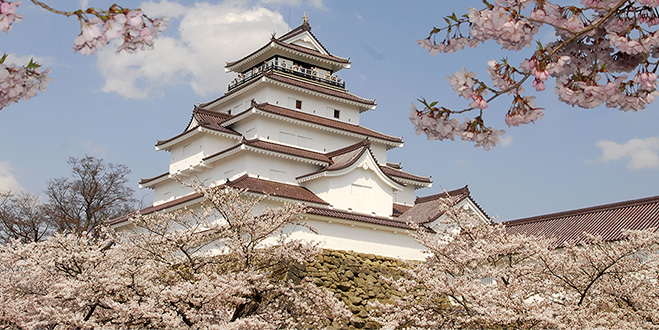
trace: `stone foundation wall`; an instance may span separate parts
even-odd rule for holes
[[[310,277],[317,286],[325,288],[333,292],[337,298],[344,302],[349,310],[353,313],[354,320],[350,325],[350,329],[376,329],[380,328],[379,324],[369,319],[368,315],[370,310],[369,302],[377,300],[384,302],[400,298],[400,293],[388,283],[381,278],[381,276],[399,279],[404,275],[400,268],[410,266],[397,259],[383,257],[371,254],[363,254],[350,251],[324,250],[317,258],[315,262],[307,264],[300,275]]]

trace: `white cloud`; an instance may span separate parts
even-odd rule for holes
[[[513,140],[513,136],[507,134],[500,137],[500,142],[499,142],[501,146],[506,147],[512,144]]]
[[[24,187],[21,185],[13,174],[13,169],[7,161],[0,161],[0,191],[4,191],[23,192],[25,191]]]
[[[619,144],[613,141],[603,140],[598,141],[596,145],[602,149],[602,155],[599,159],[604,162],[616,161],[622,159],[628,159],[627,166],[629,169],[638,170],[646,168],[655,168],[659,169],[659,137],[650,137],[645,139],[635,138],[630,140],[623,144]]]
[[[171,32],[165,37],[157,38],[153,51],[143,51],[136,54],[115,54],[113,47],[107,47],[98,54],[98,65],[105,82],[103,91],[116,93],[130,99],[146,99],[164,93],[164,88],[179,85],[188,85],[200,96],[218,95],[226,91],[226,87],[234,75],[224,73],[224,63],[241,58],[267,43],[272,33],[282,34],[290,30],[281,14],[259,6],[245,7],[240,1],[229,1],[219,4],[200,2],[188,7],[167,1],[155,3],[151,2],[142,4],[141,8],[151,17],[164,16],[180,17],[177,36],[173,37]]]

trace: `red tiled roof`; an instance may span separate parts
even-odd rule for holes
[[[221,151],[203,158],[204,161],[215,157],[241,147],[243,145],[284,154],[325,162],[329,164],[331,161],[325,154],[280,144],[256,139],[249,140],[243,139],[240,143]]]
[[[310,83],[300,79],[296,79],[290,76],[280,74],[274,71],[268,71],[264,73],[265,77],[273,80],[309,90],[323,94],[343,99],[368,105],[376,105],[375,101],[359,97],[344,90],[337,89],[326,87],[316,84]]]
[[[556,238],[557,247],[569,242],[578,243],[587,239],[584,233],[601,237],[606,241],[614,241],[623,238],[623,230],[642,230],[652,228],[659,228],[659,196],[645,198],[597,206],[525,218],[503,222],[508,232],[513,233],[522,233],[532,235],[539,235]]]
[[[468,188],[466,185],[465,187],[458,189],[433,195],[422,197],[418,197],[415,201],[415,205],[399,216],[399,219],[407,220],[408,218],[419,223],[426,223],[434,221],[443,213],[439,211],[441,203],[439,199],[449,197],[454,199],[456,203],[466,198],[470,198],[470,193]],[[480,211],[486,216],[485,212],[479,207]],[[473,199],[471,200],[478,206]]]
[[[195,108],[190,121],[191,124],[193,119],[197,121],[197,125],[171,138],[164,140],[158,140],[155,146],[160,146],[192,132],[196,130],[198,127],[202,127],[219,132],[232,135],[240,136],[241,134],[229,128],[222,126],[221,123],[234,116],[228,114],[210,111],[205,109]]]
[[[396,169],[402,169],[401,163],[394,163],[388,162],[387,161],[386,166]]]
[[[227,180],[227,182],[217,187],[221,188],[227,186],[238,189],[244,189],[249,192],[258,193],[276,197],[291,199],[303,202],[308,202],[327,205],[329,204],[323,200],[305,187],[298,186],[256,178],[249,177],[248,175],[244,175],[232,181]],[[137,212],[141,214],[148,214],[159,211],[203,197],[200,193],[195,193],[159,205],[147,207]],[[126,216],[108,221],[107,225],[114,225],[128,220],[131,215]]]
[[[302,24],[296,28],[286,33],[280,37],[275,39],[280,40],[284,40],[289,38],[300,34],[306,31],[310,34],[311,34],[321,47],[326,53],[330,53],[320,41],[315,36],[311,31],[312,29],[309,23],[307,22],[303,22],[303,24]]]
[[[316,171],[296,177],[298,179],[311,176],[320,173],[328,171],[335,171],[347,168],[355,163],[366,151],[372,154],[369,149],[370,144],[368,140],[364,140],[354,144],[325,154],[331,159],[331,163],[327,166]]]
[[[300,26],[292,30],[278,38],[273,38],[266,44],[252,53],[236,61],[226,63],[225,67],[231,67],[251,57],[260,52],[267,47],[274,43],[283,47],[315,56],[340,63],[350,64],[349,59],[338,57],[331,54],[327,50],[311,31],[311,26],[307,23],[305,23]],[[308,48],[283,42],[281,41],[283,40],[301,33],[304,31],[308,31],[327,54]]]
[[[236,132],[232,130],[229,130],[221,125],[221,123],[233,117],[233,116],[229,114],[206,110],[206,109],[195,108],[193,111],[193,116],[201,126],[208,128],[213,129],[220,131],[225,130],[233,132]]]
[[[337,210],[318,207],[311,206],[306,208],[307,214],[311,214],[323,216],[343,219],[357,221],[366,223],[399,228],[410,229],[410,227],[405,221],[401,221],[396,219],[391,219],[383,217],[376,216],[372,216],[361,214]]]
[[[316,160],[324,162],[329,163],[331,162],[330,158],[324,154],[312,151],[289,146],[281,145],[281,144],[264,141],[257,139],[251,140],[244,140],[244,144],[257,148],[286,154],[294,156]]]
[[[203,196],[199,193],[195,193],[190,195],[175,199],[176,200],[169,201],[162,204],[147,207],[136,212],[119,218],[109,220],[106,224],[111,226],[117,224],[124,222],[128,220],[132,217],[138,213],[144,215],[160,211],[178,205],[179,205],[199,198]]]
[[[320,204],[329,204],[304,187],[283,183],[249,177],[248,175],[244,175],[232,181],[228,181],[225,185],[239,189],[245,189],[250,192],[260,193],[272,196],[286,198],[306,202],[310,202]]]
[[[430,183],[431,181],[430,177],[424,177],[416,175],[403,171],[398,168],[390,167],[389,164],[391,163],[387,163],[387,166],[380,166],[383,172],[389,176],[396,177],[403,179],[414,181]]]
[[[403,142],[401,138],[387,135],[361,126],[327,118],[316,115],[290,109],[266,103],[261,103],[256,105],[257,109],[270,113],[307,122],[327,127],[341,130],[365,136],[393,142],[401,143]]]
[[[169,172],[168,172],[161,174],[157,176],[149,178],[141,178],[140,182],[139,183],[140,185],[143,184],[147,183],[152,181],[166,176],[169,175]]]
[[[275,71],[267,71],[264,73],[258,73],[261,75],[272,80],[309,90],[323,94],[371,106],[375,106],[376,105],[375,101],[359,97],[344,90],[337,89],[326,87],[298,79],[295,79],[289,76],[280,74]],[[232,89],[223,95],[213,100],[199,104],[202,108],[219,101],[236,93],[247,87],[262,81],[260,78],[254,78],[245,83],[242,84],[237,87]]]
[[[413,207],[409,205],[397,204],[399,203],[393,203],[392,211],[392,215],[395,217],[398,217],[411,208]]]

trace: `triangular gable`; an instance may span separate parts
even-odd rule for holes
[[[383,172],[369,147],[370,143],[366,140],[355,145],[340,149],[340,152],[328,153],[333,163],[318,171],[297,177],[298,184],[324,177],[337,177],[345,175],[355,170],[360,168],[367,171],[372,171],[378,179],[388,186],[396,190],[403,190],[404,186],[400,184]]]
[[[462,188],[434,195],[422,197],[418,197],[415,202],[413,207],[402,213],[398,218],[402,221],[413,221],[422,224],[431,229],[435,228],[439,229],[446,216],[440,211],[441,199],[450,197],[456,203],[456,207],[466,207],[479,218],[484,221],[488,221],[489,217],[481,207],[471,198],[469,188],[466,186]]]
[[[278,41],[289,44],[296,45],[308,48],[318,52],[325,55],[332,55],[324,47],[320,42],[311,32],[311,28],[307,21],[302,24],[302,25],[286,34],[281,37],[277,38]]]

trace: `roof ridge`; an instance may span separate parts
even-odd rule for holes
[[[444,191],[444,192],[432,195],[420,197],[417,197],[414,204],[423,203],[442,198],[453,196],[464,193],[466,196],[470,196],[470,192],[468,188],[468,185],[463,186],[465,187],[455,189],[450,191]]]
[[[330,128],[348,132],[359,135],[391,142],[402,143],[402,138],[389,135],[357,124],[341,121],[311,113],[303,112],[284,107],[266,102],[262,102],[254,106],[256,109],[271,113],[275,112],[276,115],[282,116]],[[252,107],[234,116],[238,117],[252,110]],[[288,113],[276,113],[276,111],[282,111]],[[268,109],[270,107],[273,109]]]
[[[249,140],[244,137],[242,143],[246,144],[245,145],[274,152],[280,153],[284,153],[290,155],[298,157],[309,158],[302,155],[295,155],[291,153],[283,152],[278,150],[274,150],[271,148],[267,148],[267,146],[261,146],[257,145],[258,142],[268,145],[276,146],[284,148],[291,149],[298,151],[302,153],[310,153],[316,155],[315,159],[319,159],[322,157],[326,157],[326,161],[331,164],[331,159],[324,154],[320,152],[306,149],[299,148],[299,147],[282,144],[275,141],[264,140],[256,138]]]
[[[308,32],[315,40],[327,54],[332,56],[337,57],[329,52],[329,51],[322,43],[312,32],[311,29],[312,31],[311,25],[307,22],[309,21],[304,21],[301,25],[290,31],[278,38],[275,39],[278,41],[282,41],[287,38],[292,37],[304,31]]]
[[[640,198],[636,199],[593,206],[558,212],[523,218],[515,219],[502,222],[507,226],[514,226],[528,223],[548,221],[554,219],[577,215],[583,214],[587,214],[606,211],[614,209],[618,209],[659,202],[659,195],[655,196]]]
[[[375,99],[368,99],[357,95],[350,92],[346,89],[338,89],[334,87],[326,85],[318,84],[320,83],[310,80],[304,80],[299,77],[291,75],[282,75],[277,71],[271,70],[263,73],[264,77],[276,80],[282,82],[281,79],[288,79],[302,83],[308,84],[317,88],[324,90],[328,90],[333,91],[339,93],[346,94],[356,99],[350,101],[371,105],[375,105]],[[316,90],[315,92],[331,95],[324,91]],[[340,98],[347,99],[346,97],[334,96]],[[252,80],[258,80],[257,78]]]
[[[347,153],[353,151],[362,147],[365,147],[370,148],[370,142],[367,138],[363,140],[358,142],[354,144],[338,149],[325,153],[325,155],[329,157],[333,157]]]
[[[410,172],[405,171],[400,168],[392,167],[388,165],[391,163],[387,163],[387,165],[381,165],[379,164],[380,167],[384,169],[385,168],[396,173],[400,173],[401,175],[405,175],[417,177],[422,179],[426,179],[429,183],[431,181],[431,177],[430,176],[426,177],[419,175],[414,174]],[[407,179],[403,177],[397,176],[397,177],[405,179]],[[382,171],[386,174],[387,174],[384,170]],[[406,178],[409,179],[413,179],[411,178]]]

